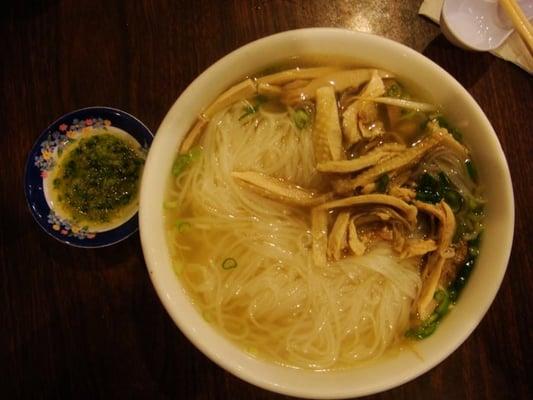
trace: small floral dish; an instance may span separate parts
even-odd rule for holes
[[[25,179],[25,193],[29,208],[36,221],[45,232],[57,240],[76,247],[93,248],[109,246],[127,238],[138,229],[137,211],[138,207],[138,194],[135,192],[140,184],[143,163],[154,135],[142,122],[124,111],[107,107],[89,107],[71,112],[59,118],[43,131],[30,151],[26,164]],[[61,195],[55,195],[54,190],[62,181],[59,177],[63,178],[71,172],[65,165],[64,160],[76,151],[81,154],[80,148],[90,148],[93,156],[96,150],[92,150],[97,136],[97,141],[111,140],[106,147],[109,154],[115,154],[122,147],[138,158],[126,166],[136,168],[134,178],[140,182],[134,182],[132,193],[128,194],[126,210],[118,217],[109,222],[106,214],[106,223],[92,224],[73,216],[78,214],[67,213],[63,204],[67,202]],[[71,181],[63,179],[63,185],[67,187],[67,197],[75,193],[86,201],[93,194],[85,187],[73,189],[68,187]],[[106,177],[98,177],[95,186],[107,184]],[[88,166],[79,164],[79,174],[88,175],[84,168]],[[106,159],[102,165],[95,165],[95,171],[104,170]],[[113,194],[110,199],[115,199],[119,195]],[[94,164],[94,156],[88,160]],[[103,209],[99,202],[99,210]]]

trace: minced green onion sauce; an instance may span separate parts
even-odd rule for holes
[[[81,221],[99,223],[106,223],[112,220],[124,208],[136,199],[144,161],[140,152],[134,149],[129,142],[109,133],[103,133],[80,139],[73,149],[65,153],[59,161],[58,168],[52,181],[57,200],[63,209],[70,214],[73,221],[77,222]]]

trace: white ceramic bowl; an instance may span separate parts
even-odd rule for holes
[[[164,306],[177,325],[193,344],[212,360],[241,379],[269,390],[291,395],[312,398],[344,398],[366,395],[386,390],[411,380],[429,370],[447,357],[468,337],[487,311],[495,296],[504,276],[511,248],[514,223],[514,206],[512,186],[507,163],[494,131],[481,109],[464,88],[451,76],[436,64],[413,50],[395,42],[376,36],[337,29],[313,28],[281,33],[250,43],[224,57],[201,74],[182,94],[169,111],[157,132],[146,162],[141,189],[139,219],[143,251],[151,279]],[[295,56],[320,55],[351,60],[359,64],[387,69],[412,86],[425,89],[433,102],[442,105],[448,118],[462,130],[471,146],[482,182],[486,183],[487,212],[486,227],[477,264],[456,307],[443,321],[435,333],[427,339],[416,343],[415,347],[421,358],[409,351],[400,352],[398,356],[380,360],[368,366],[333,372],[317,372],[288,368],[253,358],[222,336],[204,320],[191,303],[184,289],[174,274],[166,241],[162,208],[166,183],[179,144],[202,108],[208,105],[225,89],[245,76]]]

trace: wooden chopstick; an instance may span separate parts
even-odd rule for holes
[[[499,0],[499,3],[506,13],[511,20],[515,28],[518,32],[525,42],[530,52],[533,54],[533,28],[531,24],[527,19],[520,7],[515,0]]]

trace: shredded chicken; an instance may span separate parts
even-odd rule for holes
[[[415,200],[414,205],[420,210],[436,217],[440,223],[439,233],[438,250],[439,254],[444,257],[449,258],[449,251],[447,254],[446,251],[451,245],[456,225],[455,217],[451,209],[444,200],[435,205]]]
[[[407,202],[410,202],[415,199],[416,196],[416,192],[412,189],[404,187],[403,187],[394,186],[389,189],[389,194],[393,196],[397,197]]]
[[[276,97],[280,96],[282,92],[282,88],[278,86],[265,83],[259,83],[257,86],[257,92],[258,94],[270,97]]]
[[[297,79],[295,80],[290,82],[282,86],[282,90],[285,91],[297,88],[302,88],[306,86],[309,82],[309,80],[303,79]]]
[[[396,224],[393,224],[393,249],[397,252],[399,253],[404,248],[406,240],[406,237],[400,225]]]
[[[449,286],[454,280],[460,267],[465,263],[468,252],[468,246],[465,241],[461,241],[456,245],[454,245],[454,256],[452,259],[448,259],[444,266],[440,280],[439,284],[444,287]]]
[[[325,75],[330,74],[339,69],[334,67],[318,67],[314,68],[296,68],[264,76],[257,79],[258,84],[265,83],[273,85],[283,85],[288,82],[293,81],[311,79],[315,79]]]
[[[238,100],[249,99],[257,94],[257,90],[256,85],[252,79],[247,79],[232,87],[221,94],[201,115],[204,119],[209,120],[219,111],[234,103]]]
[[[332,228],[328,239],[328,243],[327,254],[329,259],[336,260],[340,260],[343,248],[347,246],[347,234],[348,226],[350,219],[350,213],[345,211],[341,211],[338,215]]]
[[[316,113],[315,122],[313,128],[313,141],[316,161],[319,163],[332,160],[339,160],[343,157],[342,136],[340,128],[335,94],[333,89],[329,86],[319,88],[316,92]]]
[[[204,128],[208,121],[204,118],[200,116],[193,127],[188,133],[181,145],[180,150],[180,154],[184,154],[188,152],[198,140],[202,134]]]
[[[345,139],[348,144],[354,144],[360,141],[362,137],[358,125],[358,120],[359,105],[358,100],[346,108],[342,115],[342,122],[343,134]]]
[[[356,177],[351,179],[339,180],[334,183],[334,188],[337,193],[347,193],[374,181],[379,177],[384,174],[391,171],[403,168],[407,165],[415,163],[418,160],[429,150],[439,143],[447,132],[440,130],[429,135],[419,142],[416,146],[409,148],[403,152],[363,172]]]
[[[429,257],[422,274],[423,283],[419,299],[417,305],[418,313],[421,320],[423,320],[429,316],[436,305],[433,299],[435,291],[437,290],[443,271],[444,266],[455,253],[451,246],[456,224],[455,217],[451,209],[446,202],[442,201],[436,205],[415,201],[415,206],[422,211],[434,216],[439,220],[439,235],[437,243],[437,248]]]
[[[383,122],[378,119],[379,118],[377,104],[370,101],[364,100],[360,99],[362,100],[358,100],[360,106],[358,114],[359,115],[358,122],[358,127],[362,137],[370,140],[383,135],[385,132]]]
[[[370,99],[370,100],[376,103],[386,104],[416,111],[433,112],[437,110],[436,106],[432,104],[426,103],[417,102],[409,100],[399,98],[385,97],[374,97]]]
[[[342,123],[343,132],[345,139],[348,144],[352,144],[356,143],[363,137],[370,137],[378,133],[378,129],[370,131],[365,124],[370,123],[377,118],[377,108],[374,103],[368,103],[361,99],[355,101],[347,107],[343,114]],[[383,82],[376,69],[374,70],[370,80],[360,94],[361,98],[368,98],[380,96],[386,91]],[[369,107],[373,109],[369,113]],[[384,133],[382,128],[380,134]]]
[[[355,223],[354,218],[352,218],[349,223],[348,230],[348,244],[351,250],[356,256],[360,256],[364,254],[366,250],[366,246],[364,244],[359,238],[357,233],[357,229]]]
[[[377,187],[375,183],[373,182],[363,186],[363,188],[361,190],[361,194],[370,194],[375,192]]]
[[[444,131],[449,134],[443,136],[442,144],[449,148],[454,152],[460,157],[465,159],[469,156],[469,152],[467,148],[457,141],[446,129],[441,127],[435,122],[430,121],[427,126],[431,132]]]
[[[328,215],[327,211],[316,208],[311,209],[311,227],[313,242],[312,249],[313,259],[316,266],[321,267],[325,267],[327,263],[327,237]]]
[[[376,147],[364,155],[350,160],[330,161],[317,164],[317,170],[322,172],[341,173],[355,172],[372,166],[383,160],[387,159],[404,150],[405,150],[405,146],[395,143],[388,143]]]
[[[415,256],[421,256],[437,249],[437,245],[434,240],[428,239],[430,240],[418,239],[408,239],[405,243],[402,251],[400,255],[401,258],[409,258]]]
[[[420,320],[426,320],[433,311],[436,305],[434,298],[434,294],[438,287],[439,280],[442,273],[444,263],[446,259],[440,256],[437,252],[432,252],[426,264],[425,270],[427,273],[423,281],[422,289],[421,289],[417,304],[417,309]]]
[[[407,221],[412,223],[416,222],[417,208],[393,196],[381,194],[371,194],[367,195],[361,195],[343,198],[338,200],[334,200],[323,204],[317,207],[323,209],[330,209],[372,204],[380,204],[393,207],[403,212],[406,216]]]
[[[282,180],[259,173],[251,171],[246,172],[233,172],[232,176],[247,184],[248,187],[260,194],[271,199],[283,202],[290,205],[303,206],[313,206],[326,202],[330,195],[320,194],[286,182]]]
[[[294,104],[302,100],[314,99],[317,89],[326,86],[332,86],[335,91],[341,91],[350,87],[357,88],[371,79],[374,69],[355,69],[353,70],[343,70],[333,72],[312,80],[308,85],[301,89],[296,89],[288,91],[282,95],[282,101],[287,104]],[[392,75],[385,71],[378,70],[377,72],[380,77],[383,78],[391,77]]]

